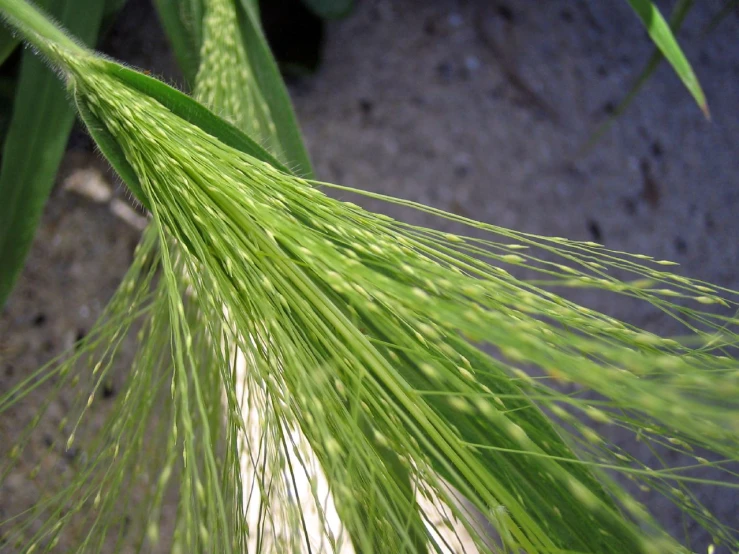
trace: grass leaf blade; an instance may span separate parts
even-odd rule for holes
[[[74,113],[68,102],[67,95],[57,76],[31,51],[25,52],[14,105],[14,110],[3,151],[2,164],[0,168],[0,196],[4,199],[0,207],[0,305],[4,304],[22,267],[64,151],[74,118]],[[97,38],[104,5],[96,0],[66,0],[52,3],[53,13],[83,40],[91,44]]]
[[[693,97],[707,118],[711,117],[704,93],[696,76],[690,64],[682,51],[669,26],[655,5],[649,0],[628,0],[629,4],[639,17],[646,28],[650,37],[668,61]]]
[[[18,45],[20,41],[17,37],[10,33],[8,29],[4,28],[0,28],[0,65],[2,65],[5,61],[13,52]]]
[[[124,7],[128,0],[106,0],[105,4],[105,8],[103,16],[104,20],[105,19],[113,17]]]
[[[199,33],[195,27],[195,14],[202,12],[202,7],[196,4],[196,0],[155,0],[154,3],[159,15],[160,20],[168,37],[179,66],[189,87],[194,85],[199,65],[200,47]]]

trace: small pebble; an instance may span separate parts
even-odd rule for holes
[[[147,218],[139,214],[129,205],[125,202],[118,199],[113,199],[110,204],[110,209],[112,213],[132,227],[140,231],[144,230],[148,222]]]
[[[97,203],[104,203],[109,201],[112,197],[112,189],[105,179],[101,172],[93,168],[83,168],[73,171],[64,181],[64,190],[76,193],[89,199]]]

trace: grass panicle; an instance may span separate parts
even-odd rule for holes
[[[92,115],[128,165],[153,216],[132,267],[102,318],[71,357],[50,364],[0,397],[0,413],[14,410],[46,380],[58,395],[73,387],[79,391],[63,428],[68,448],[84,443],[86,459],[58,492],[48,491],[22,514],[0,526],[8,543],[52,550],[56,540],[92,552],[139,537],[143,544],[184,552],[305,551],[418,552],[460,551],[593,552],[687,552],[624,487],[625,480],[665,495],[720,543],[737,548],[736,530],[710,514],[695,492],[695,485],[737,489],[735,465],[739,455],[739,379],[735,358],[738,293],[671,273],[667,262],[612,251],[595,244],[519,233],[392,198],[298,177],[217,137],[110,70],[112,63],[69,48],[49,37],[43,49],[62,66],[81,109]],[[568,288],[590,289],[651,304],[683,325],[684,335],[666,339],[565,299]],[[119,355],[120,343],[133,332],[139,345],[126,383],[105,427],[84,437],[83,417]],[[458,235],[410,225],[334,197],[350,194],[424,211],[464,228]],[[610,428],[628,429],[662,461],[657,468],[607,440]],[[17,463],[44,411],[42,407],[0,469],[5,475]],[[253,133],[261,116],[232,103],[230,118]],[[162,506],[171,493],[177,500],[177,519],[165,535]],[[216,79],[210,102],[221,93]]]

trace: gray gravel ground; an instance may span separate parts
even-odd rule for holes
[[[723,2],[698,2],[680,36],[706,90],[714,120],[707,122],[667,66],[658,70],[635,104],[588,154],[579,153],[586,140],[624,95],[652,48],[626,3],[453,0],[364,0],[347,20],[329,24],[324,60],[318,73],[291,84],[295,105],[320,178],[398,196],[516,230],[602,242],[608,247],[679,261],[683,274],[739,289],[739,189],[737,185],[739,130],[739,37],[735,13],[704,39],[700,32]],[[58,187],[52,196],[21,282],[0,319],[2,351],[1,387],[68,346],[91,326],[131,259],[138,233],[101,206]],[[171,57],[145,0],[132,0],[105,47],[114,55],[176,81]],[[581,296],[590,305],[653,331],[674,332],[674,325],[651,310],[605,297]],[[739,496],[723,491],[719,495],[706,488],[701,498],[728,523],[738,526]],[[19,475],[0,495],[0,518],[39,492]],[[61,177],[73,169],[102,163],[85,152],[85,139],[76,138]],[[682,520],[668,505],[651,503],[673,532],[682,537]],[[695,531],[693,549],[704,552],[710,538]],[[28,421],[33,414],[17,413],[17,421],[0,423],[6,429]],[[96,410],[103,417],[106,399],[99,400]],[[614,440],[627,445],[632,439],[615,435]],[[58,468],[72,463],[59,454]],[[431,222],[415,214],[417,224]]]

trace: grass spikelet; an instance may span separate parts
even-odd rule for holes
[[[706,511],[690,488],[695,483],[738,488],[730,463],[739,460],[739,376],[731,354],[737,343],[736,316],[704,310],[722,305],[736,311],[737,293],[664,272],[659,263],[590,244],[518,233],[399,200],[297,177],[230,144],[180,115],[90,53],[66,49],[57,42],[45,48],[63,67],[81,109],[92,113],[129,167],[153,216],[136,262],[107,311],[77,356],[39,371],[39,379],[59,378],[55,391],[81,376],[76,422],[115,358],[118,340],[141,324],[139,348],[126,388],[105,428],[89,440],[87,462],[58,495],[40,502],[9,533],[10,540],[49,545],[78,516],[87,527],[74,545],[93,551],[122,538],[123,513],[136,513],[132,526],[150,544],[187,552],[308,551],[409,552],[512,549],[530,552],[686,552],[617,481],[627,477],[668,497],[716,538],[737,547],[735,532]],[[687,338],[663,338],[574,303],[556,292],[569,287],[586,288],[648,302],[685,325]],[[329,196],[329,191],[357,194],[424,211],[465,226],[465,237],[412,226]],[[609,425],[629,429],[665,462],[653,468],[606,440]],[[700,449],[711,452],[703,463],[724,479],[693,477],[693,467],[670,466],[667,455]],[[170,537],[159,534],[164,498],[175,490],[179,502],[176,526]],[[0,411],[8,410],[37,386],[31,379],[0,398]],[[661,289],[675,290],[686,303],[668,302]],[[495,527],[497,535],[483,530],[473,511]],[[576,393],[561,392],[557,380],[578,385]],[[536,275],[526,281],[497,266]],[[132,490],[143,491],[136,510]]]

